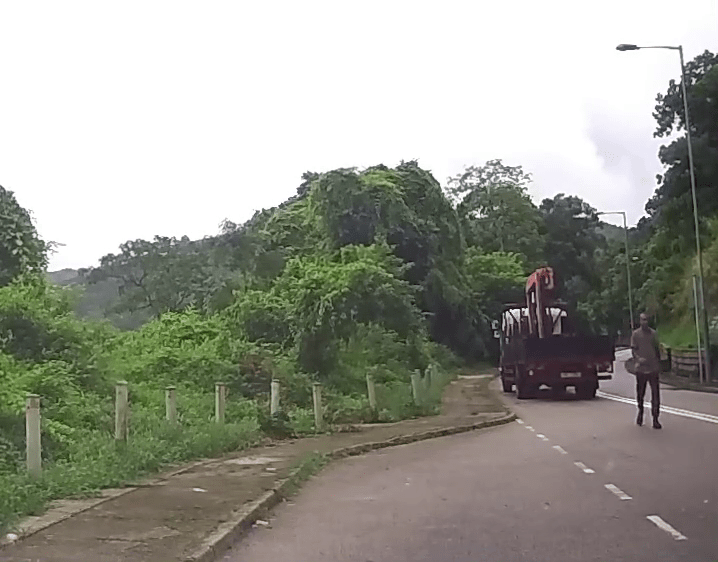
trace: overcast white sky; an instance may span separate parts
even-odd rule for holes
[[[683,44],[687,61],[705,50],[718,51],[718,11],[715,0],[516,1],[512,2],[458,1],[208,1],[38,2],[0,2],[0,185],[15,192],[20,203],[33,212],[42,237],[65,244],[51,260],[50,269],[90,266],[128,239],[189,235],[192,239],[216,233],[224,217],[242,223],[257,209],[274,206],[293,194],[303,172],[416,159],[442,182],[465,166],[499,158],[535,174],[531,193],[536,202],[560,192],[578,195],[600,210],[626,210],[634,224],[655,187],[660,140],[652,139],[654,98],[680,70],[677,52],[657,50],[617,53],[616,43]]]

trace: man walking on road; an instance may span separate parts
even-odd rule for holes
[[[640,327],[632,333],[631,342],[632,351],[635,362],[636,390],[637,394],[638,414],[636,422],[639,426],[643,425],[644,405],[644,399],[647,383],[651,388],[651,400],[653,424],[653,428],[658,429],[662,427],[658,420],[660,405],[659,375],[660,369],[660,355],[657,337],[655,331],[648,324],[648,316],[644,312],[640,316]]]

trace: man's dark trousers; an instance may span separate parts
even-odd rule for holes
[[[636,390],[637,402],[639,411],[643,414],[644,406],[644,399],[647,384],[650,384],[651,390],[651,405],[652,415],[654,420],[658,419],[660,406],[659,374],[657,373],[640,373],[636,374],[636,379],[637,385]]]

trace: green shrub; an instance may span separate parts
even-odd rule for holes
[[[375,324],[359,325],[355,334],[339,349],[337,369],[328,377],[327,383],[342,393],[366,393],[366,375],[371,373],[377,383],[392,380],[398,380],[409,381],[411,371],[406,359],[412,352],[412,345],[396,333]]]
[[[0,474],[7,473],[14,473],[19,469],[23,458],[21,451],[21,445],[19,446],[18,441],[9,439],[1,434],[0,436]]]
[[[371,421],[373,417],[366,394],[362,395],[345,395],[337,393],[333,391],[325,391],[324,396],[325,405],[324,408],[324,415],[327,422],[333,424],[356,424]]]
[[[393,422],[413,417],[416,411],[411,392],[410,384],[397,381],[392,381],[375,385],[376,391],[378,414],[379,421],[386,422]]]
[[[306,435],[315,433],[314,413],[313,409],[296,407],[289,410],[288,414],[289,418],[289,424],[294,435]]]
[[[268,409],[264,409],[260,411],[259,420],[259,425],[262,432],[271,437],[281,439],[295,436],[290,417],[285,409],[275,412],[274,414],[270,414]]]

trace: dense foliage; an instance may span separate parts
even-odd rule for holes
[[[47,264],[47,255],[48,247],[45,242],[40,239],[28,211],[19,205],[13,193],[0,186],[0,287],[6,285],[15,277],[24,272],[40,273]]]

